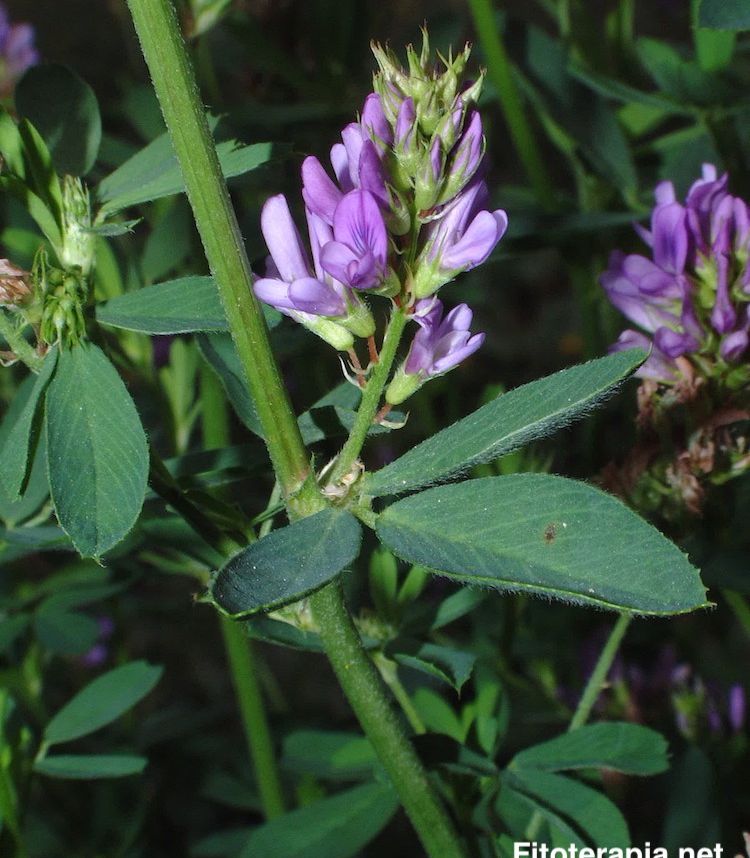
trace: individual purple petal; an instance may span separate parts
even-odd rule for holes
[[[452,187],[454,193],[466,184],[477,170],[484,154],[484,140],[481,116],[477,110],[473,110],[468,124],[454,150],[448,166],[448,182]]]
[[[480,348],[484,342],[486,334],[479,333],[471,337],[464,333],[459,335],[453,335],[454,339],[450,344],[445,340],[441,343],[441,347],[436,353],[433,369],[435,374],[441,374],[449,370],[465,360]]]
[[[267,304],[280,310],[285,311],[294,310],[295,306],[289,295],[289,284],[283,280],[271,278],[258,278],[253,285],[253,290],[257,298]]]
[[[372,194],[364,190],[355,190],[346,195],[336,209],[333,226],[335,239],[359,251],[370,250],[375,257],[385,263],[387,252],[387,235],[382,215],[375,199]]]
[[[395,135],[394,142],[395,146],[404,149],[409,148],[416,132],[416,113],[413,98],[407,98],[402,103],[399,109],[395,130]]]
[[[750,336],[747,330],[739,330],[728,334],[722,338],[720,346],[720,353],[722,358],[729,362],[736,362],[743,356],[747,349],[750,342]]]
[[[320,262],[320,252],[322,247],[329,242],[333,240],[333,230],[331,224],[325,221],[322,217],[306,208],[306,218],[308,226],[308,232],[312,253],[314,271],[317,278],[321,280],[325,280],[325,273]]]
[[[294,223],[286,200],[283,195],[277,195],[268,199],[264,205],[261,214],[261,229],[270,253],[282,279],[289,282],[299,278],[309,276],[310,271],[300,236]]]
[[[671,181],[662,181],[655,187],[654,196],[658,207],[676,202],[676,196],[674,186]]]
[[[291,302],[296,310],[316,315],[337,317],[346,315],[347,311],[346,303],[333,287],[315,278],[308,277],[299,279],[290,284],[288,296]]]
[[[735,327],[737,319],[737,313],[730,299],[728,279],[729,275],[729,260],[727,256],[722,254],[716,258],[717,266],[716,294],[714,304],[711,313],[711,323],[714,329],[721,334],[727,333]]]
[[[359,172],[359,187],[371,193],[385,210],[389,209],[390,202],[386,188],[384,169],[374,144],[368,139],[363,145],[360,153]]]
[[[355,188],[351,176],[351,172],[348,153],[346,148],[343,143],[336,143],[331,149],[330,157],[332,166],[338,182],[343,192],[345,193]]]
[[[682,273],[684,269],[689,247],[689,237],[686,222],[686,212],[683,206],[675,202],[657,208],[654,212],[651,231],[654,263],[666,271],[675,274]]]
[[[372,93],[366,98],[361,117],[361,125],[374,143],[381,154],[393,143],[393,131],[385,116],[380,96],[376,93]]]
[[[500,209],[493,212],[482,211],[473,220],[462,237],[442,254],[440,264],[442,269],[455,270],[469,270],[483,263],[489,256],[506,231],[508,222],[506,213]]]
[[[351,185],[355,188],[359,186],[359,166],[361,153],[364,140],[361,126],[357,123],[351,123],[344,128],[341,135],[347,156],[349,174]]]
[[[661,327],[656,330],[654,334],[654,343],[666,356],[673,359],[696,350],[699,344],[690,334],[665,327]]]
[[[307,208],[324,219],[329,223],[333,223],[333,217],[336,207],[344,195],[330,178],[316,157],[308,156],[303,162],[301,171],[303,184],[302,193]]]

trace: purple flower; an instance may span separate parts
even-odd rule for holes
[[[485,154],[485,142],[480,113],[476,110],[471,110],[471,118],[458,142],[456,143],[447,163],[445,183],[437,203],[443,203],[452,200],[469,182],[480,167]],[[452,125],[455,119],[451,116]]]
[[[414,291],[418,298],[427,297],[462,272],[482,264],[489,256],[506,231],[508,221],[506,213],[502,210],[489,211],[484,208],[488,201],[487,186],[483,179],[476,177],[464,190],[428,227],[426,243],[418,261]]]
[[[444,316],[443,303],[435,297],[416,302],[412,318],[420,325],[420,330],[415,334],[406,359],[386,391],[386,401],[393,405],[398,404],[410,396],[428,379],[448,372],[480,348],[485,338],[485,333],[471,334],[470,330],[473,314],[470,308],[465,304],[458,305]]]
[[[443,318],[443,305],[437,298],[420,301],[416,304],[413,317],[421,328],[415,336],[405,363],[405,371],[410,374],[420,374],[424,376],[434,376],[443,374],[453,368],[480,348],[485,338],[485,333],[480,333],[472,336],[469,331],[473,315],[471,309],[465,304],[458,305]]]
[[[0,5],[0,94],[7,95],[12,91],[17,81],[29,67],[39,62],[39,56],[34,44],[35,40],[34,28],[29,24],[24,23],[11,25],[5,6]]]
[[[387,264],[388,240],[385,223],[376,199],[370,192],[363,190],[354,190],[345,195],[336,207],[333,217],[333,239],[321,247],[320,258],[322,266],[331,276],[355,289],[368,289],[379,285],[385,276]]]
[[[344,297],[331,285],[313,276],[300,236],[294,223],[286,199],[282,194],[269,199],[264,205],[261,216],[261,229],[271,256],[270,276],[256,280],[253,288],[258,298],[284,312],[295,311],[317,315],[336,317],[345,316],[347,309]]]
[[[638,232],[651,249],[651,258],[638,254],[626,255],[617,251],[611,255],[608,270],[601,275],[600,282],[613,305],[653,339],[643,338],[644,344],[653,344],[656,351],[638,371],[638,375],[669,383],[677,381],[680,374],[668,363],[679,357],[700,353],[706,358],[718,361],[718,372],[726,363],[740,360],[750,344],[748,311],[740,296],[750,292],[750,272],[747,265],[750,254],[750,212],[743,200],[729,195],[727,174],[719,178],[713,165],[704,165],[702,177],[692,185],[683,204],[677,201],[672,182],[662,182],[656,187],[650,231],[637,226]],[[613,348],[622,348],[622,337]],[[628,332],[630,342],[635,332]]]

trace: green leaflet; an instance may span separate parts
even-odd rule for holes
[[[135,661],[109,671],[90,682],[53,717],[44,730],[44,740],[49,745],[67,742],[89,734],[114,721],[137,703],[153,689],[161,676],[162,668],[143,661]]]
[[[168,134],[162,134],[99,183],[96,195],[102,204],[102,211],[110,215],[120,210],[164,197],[184,192],[185,188]],[[283,148],[270,143],[261,143],[245,146],[231,139],[217,144],[217,151],[224,176],[228,178],[242,175],[266,163],[278,154]],[[213,119],[211,123],[214,128],[218,121]]]
[[[387,784],[371,783],[356,787],[285,814],[255,829],[238,858],[349,858],[357,853],[386,825],[398,807],[396,795]]]
[[[207,276],[188,276],[149,286],[123,294],[97,306],[96,315],[100,323],[122,329],[160,335],[204,331],[227,331],[228,327],[217,289],[212,278]]]
[[[17,393],[12,405],[0,425],[0,482],[10,501],[16,501],[24,490],[39,429],[38,415],[44,394],[56,367],[57,357],[57,350],[53,349],[47,355],[38,375],[27,378]]]
[[[17,85],[15,92],[15,101],[19,114],[31,121],[48,145],[57,173],[84,176],[90,171],[94,164],[99,150],[102,134],[101,118],[97,101],[93,91],[75,72],[65,66],[54,64],[43,64],[31,68]]]
[[[560,771],[587,768],[605,768],[636,775],[653,775],[665,771],[669,766],[666,741],[660,734],[641,725],[623,722],[603,722],[597,724],[587,725],[526,749],[517,754],[510,763],[510,769],[533,768],[548,771]]]
[[[346,511],[327,509],[283,528],[273,531],[269,535],[250,545],[229,560],[218,572],[211,585],[210,592],[214,601],[223,612],[234,617],[246,616],[276,608],[296,601],[321,587],[345,569],[358,556],[361,539],[361,528],[356,519]]]
[[[38,760],[34,765],[34,771],[49,777],[65,779],[81,779],[85,780],[128,776],[141,773],[147,764],[147,759],[143,757],[134,755],[56,755]]]
[[[124,538],[133,526],[140,512],[145,494],[148,469],[148,453],[145,434],[132,399],[115,369],[99,348],[91,344],[85,343],[59,353],[57,369],[46,394],[46,417],[49,480],[51,492],[59,522],[82,555],[99,557]]]
[[[615,498],[585,484],[560,477],[541,474],[520,474],[481,479],[430,489],[391,505],[378,517],[377,536],[393,552],[410,563],[423,564],[463,583],[538,593],[566,601],[646,614],[672,614],[694,610],[705,605],[705,593],[697,571],[682,552],[662,535]]]
[[[556,774],[529,769],[505,777],[509,787],[529,799],[551,825],[561,827],[563,835],[568,834],[563,826],[570,825],[572,830],[580,832],[586,841],[595,846],[627,848],[630,844],[630,837],[626,821],[617,807],[604,795],[574,779]]]
[[[535,439],[548,435],[577,418],[585,415],[642,363],[646,356],[644,352],[636,349],[618,353],[567,369],[502,394],[470,415],[419,444],[395,461],[367,478],[365,493],[374,496],[403,493],[450,478],[478,464],[490,461]]]

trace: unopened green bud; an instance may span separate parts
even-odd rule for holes
[[[354,343],[354,338],[351,332],[340,323],[321,317],[308,314],[299,314],[298,320],[306,327],[339,351],[347,351],[353,347]]]
[[[422,385],[423,381],[418,374],[405,373],[403,364],[396,372],[387,389],[385,395],[386,402],[392,406],[399,405],[419,390]]]
[[[375,332],[376,327],[374,319],[370,310],[364,302],[357,301],[353,308],[347,317],[341,320],[340,324],[357,337],[366,338],[372,336]]]
[[[70,176],[65,176],[63,182],[63,243],[60,257],[64,268],[77,268],[87,277],[94,264],[96,235],[91,231],[91,214],[89,194],[80,179]]]

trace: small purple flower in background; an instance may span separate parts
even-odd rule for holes
[[[8,97],[12,92],[16,83],[27,69],[39,62],[39,55],[35,47],[35,35],[34,28],[28,23],[11,24],[5,7],[0,4],[0,97]]]
[[[469,330],[473,315],[471,309],[465,304],[458,305],[446,315],[441,301],[435,298],[421,300],[415,305],[413,318],[421,327],[415,335],[406,359],[386,391],[386,401],[391,405],[397,405],[413,394],[426,380],[448,372],[480,348],[485,338],[485,333],[471,334]]]
[[[727,375],[745,354],[750,343],[750,266],[750,211],[746,203],[728,192],[728,175],[717,177],[715,166],[704,165],[702,177],[692,185],[683,204],[677,201],[672,183],[664,181],[657,186],[650,231],[638,226],[638,232],[651,249],[651,258],[638,254],[626,255],[616,250],[610,258],[609,269],[599,278],[611,302],[645,333],[630,330],[623,333],[612,349],[617,350],[638,345],[653,348],[651,356],[636,374],[664,384],[676,384],[683,374],[677,358],[693,358],[698,361],[702,372],[717,376]]]
[[[109,656],[109,647],[107,643],[114,633],[115,628],[113,620],[109,616],[103,615],[96,618],[99,626],[99,636],[96,644],[81,657],[81,662],[84,666],[92,668],[98,667],[105,663]]]

